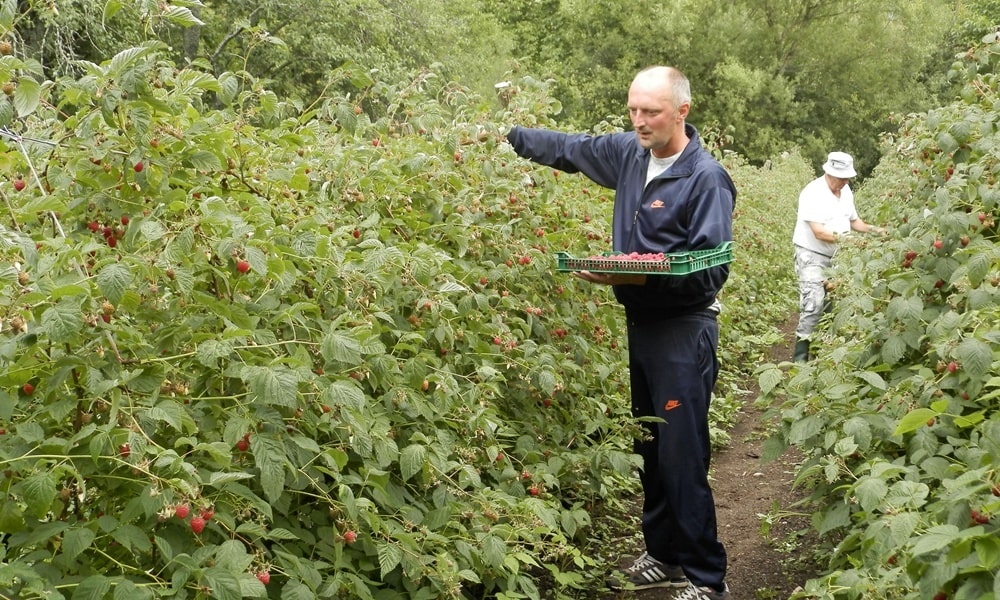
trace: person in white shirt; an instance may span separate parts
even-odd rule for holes
[[[857,213],[849,180],[856,176],[852,156],[843,152],[831,152],[823,166],[824,174],[808,183],[799,194],[797,219],[792,240],[795,252],[795,268],[799,284],[800,305],[793,362],[806,362],[810,357],[810,338],[824,311],[826,303],[826,270],[830,267],[839,242],[852,231],[884,233],[883,229],[864,222]]]

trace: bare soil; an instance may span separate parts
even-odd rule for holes
[[[753,404],[759,393],[755,382],[747,382],[748,391],[737,424],[730,430],[731,442],[727,447],[714,453],[711,473],[720,537],[726,548],[729,562],[727,578],[732,600],[786,600],[792,592],[817,573],[807,535],[808,523],[805,510],[794,506],[803,496],[792,484],[797,457],[789,453],[775,461],[762,463],[762,445],[768,434],[768,424],[762,420],[763,410]],[[680,591],[661,589],[615,592],[607,591],[597,597],[603,599],[665,600],[675,597]],[[610,550],[620,553],[620,562],[625,567],[642,549],[641,535],[634,533],[620,540],[621,544]],[[771,349],[771,361],[778,362],[791,359],[794,321],[784,326],[785,342]],[[633,523],[633,531],[638,531],[638,507],[635,515],[619,516],[623,528]]]

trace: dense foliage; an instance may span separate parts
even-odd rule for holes
[[[803,367],[768,365],[759,376],[764,391],[785,399],[776,412],[782,427],[770,446],[774,452],[793,444],[807,456],[798,474],[799,482],[813,493],[815,529],[834,543],[827,575],[809,583],[799,598],[932,599],[979,600],[1000,597],[1000,377],[998,324],[1000,317],[997,232],[1000,137],[997,126],[1000,44],[993,33],[952,67],[951,75],[961,87],[961,98],[950,105],[904,118],[898,134],[884,138],[885,158],[865,188],[867,196],[879,199],[878,218],[892,229],[887,240],[864,239],[837,256],[834,277],[836,302],[818,343],[818,359]]]
[[[0,100],[0,155],[6,211],[0,239],[4,267],[0,281],[0,594],[21,598],[356,597],[360,598],[539,597],[542,579],[551,597],[590,587],[610,568],[589,551],[592,508],[612,506],[635,491],[634,424],[628,408],[621,314],[607,288],[594,288],[553,269],[555,249],[584,256],[608,249],[610,192],[518,160],[499,136],[511,124],[549,124],[558,106],[543,83],[524,77],[509,89],[505,108],[425,69],[401,81],[375,80],[358,68],[338,70],[329,88],[352,91],[320,97],[306,109],[282,99],[244,73],[214,73],[173,63],[160,43],[148,43],[87,66],[84,77],[38,82],[15,48],[0,48],[3,80],[14,88]],[[766,321],[784,316],[776,304],[755,302],[787,267],[776,223],[787,223],[765,182],[802,179],[809,169],[793,154],[763,173],[730,154],[725,161],[753,193],[741,201],[738,246],[775,266],[757,273],[736,267],[724,301],[727,370],[715,408],[717,425],[737,411],[743,364],[753,364],[776,335]]]
[[[317,3],[300,0],[235,1],[205,4],[197,0],[27,0],[2,0],[0,9],[16,16],[15,27],[0,33],[15,37],[20,57],[33,60],[45,80],[82,73],[81,61],[100,62],[110,55],[155,39],[169,44],[164,56],[181,65],[197,63],[214,75],[250,72],[279,97],[308,100],[323,94],[331,72],[350,63],[382,80],[397,80],[425,66],[484,95],[509,71],[554,79],[553,95],[564,105],[558,121],[578,128],[623,115],[624,91],[636,69],[659,62],[680,66],[694,81],[695,112],[701,124],[729,131],[734,149],[755,165],[795,146],[814,164],[833,148],[852,152],[864,177],[880,158],[875,131],[892,130],[887,114],[927,110],[955,91],[943,77],[953,54],[990,29],[1000,16],[995,0],[852,0],[736,1],[662,0],[356,0]],[[376,116],[378,107],[367,106],[368,113]]]

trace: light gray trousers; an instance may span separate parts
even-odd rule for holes
[[[795,268],[799,285],[799,317],[796,333],[796,339],[809,339],[814,329],[822,316],[824,307],[826,271],[831,267],[832,257],[827,256],[795,245]]]

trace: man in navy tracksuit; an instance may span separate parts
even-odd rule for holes
[[[714,502],[708,479],[710,455],[708,408],[720,366],[717,359],[719,304],[716,297],[730,273],[727,264],[684,275],[642,275],[581,272],[576,275],[589,282],[611,285],[626,314],[633,415],[661,417],[662,422],[647,423],[652,439],[635,443],[644,462],[640,474],[644,492],[642,524],[646,550],[624,573],[630,588],[669,587],[685,588],[677,597],[686,600],[721,600],[729,597],[724,578],[727,565],[725,549],[718,538]],[[623,252],[654,253],[712,249],[732,239],[732,218],[737,190],[723,167],[701,146],[696,129],[685,122],[690,108],[690,87],[685,75],[670,67],[651,67],[638,73],[629,89],[628,108],[634,132],[593,136],[515,127],[506,136],[519,156],[570,173],[580,172],[601,185],[615,190],[612,249]],[[613,586],[623,585],[617,577]]]

